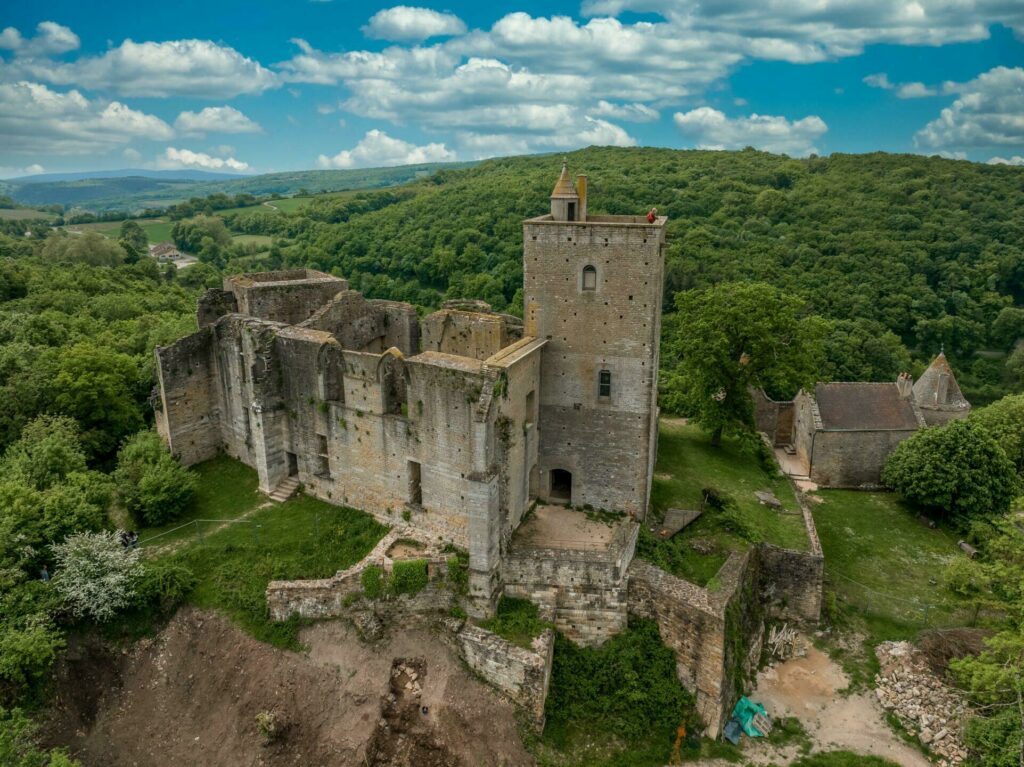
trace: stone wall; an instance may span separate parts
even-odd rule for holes
[[[213,353],[215,341],[212,329],[208,326],[168,347],[157,347],[155,351],[157,376],[160,399],[156,417],[158,431],[165,440],[171,453],[187,466],[215,457],[221,446],[220,429],[220,404],[216,365]]]
[[[467,622],[456,634],[455,641],[461,655],[469,666],[485,680],[507,695],[525,710],[537,732],[543,729],[545,704],[550,681],[554,644],[554,632],[549,629],[534,640],[530,649],[519,647],[499,636]]]
[[[751,389],[750,391],[754,407],[754,417],[756,430],[767,435],[772,446],[780,446],[792,444],[794,440],[794,401],[776,401],[769,398],[762,389]]]
[[[505,595],[529,600],[537,604],[544,619],[552,621],[563,634],[573,641],[586,646],[596,646],[625,629],[628,623],[627,602],[628,583],[626,573],[635,548],[638,525],[623,522],[613,544],[608,551],[579,551],[516,546],[507,552],[502,563],[502,577]]]
[[[881,485],[881,474],[888,457],[898,444],[916,433],[916,429],[906,430],[842,431],[820,430],[813,435],[813,447],[810,476],[814,482],[827,487],[873,487]]]
[[[781,548],[770,544],[761,544],[758,549],[761,589],[767,614],[776,619],[801,622],[817,622],[820,618],[823,594],[824,558],[821,553],[804,552]]]
[[[366,610],[393,617],[415,614],[448,612],[456,602],[456,596],[447,583],[447,557],[433,547],[426,547],[422,557],[428,561],[428,585],[420,593],[372,601],[361,599],[363,589],[361,580],[363,572],[370,566],[380,567],[388,574],[396,562],[387,555],[388,549],[400,538],[411,534],[410,529],[391,530],[363,560],[327,579],[289,581],[271,581],[265,590],[271,620],[283,621],[294,615],[310,619],[323,619],[343,616]]]
[[[349,286],[346,280],[305,268],[286,271],[228,276],[224,281],[224,289],[234,294],[238,305],[238,312],[252,317],[294,325],[303,322],[309,318],[336,294]]]
[[[647,508],[652,429],[656,431],[656,398],[664,255],[664,221],[636,223],[632,217],[592,217],[586,222],[561,222],[546,216],[524,222],[524,334],[549,341],[543,353],[540,399],[538,495],[549,498],[553,469],[572,473],[571,503],[628,512],[642,518]],[[595,289],[585,289],[582,276],[586,266],[596,271]],[[602,396],[599,385],[602,370],[610,375],[610,396]]]
[[[512,341],[504,318],[496,314],[473,312],[449,309],[442,309],[426,317],[423,322],[423,350],[440,352],[474,358],[482,361],[493,355]]]

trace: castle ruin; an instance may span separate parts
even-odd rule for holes
[[[617,583],[630,559],[637,521],[646,516],[657,440],[657,379],[666,218],[587,215],[586,177],[573,181],[565,166],[552,194],[550,214],[524,221],[524,320],[494,312],[483,302],[453,302],[421,319],[411,304],[365,298],[340,278],[307,269],[231,276],[199,300],[198,332],[157,351],[160,404],[157,425],[173,454],[190,465],[224,452],[257,469],[260,489],[268,494],[301,483],[306,492],[330,502],[356,507],[391,525],[401,520],[469,550],[473,609],[487,615],[516,569],[511,540],[533,503],[557,503],[619,511],[627,515],[615,540],[619,547],[602,578]],[[540,579],[523,572],[520,587],[529,592]]]

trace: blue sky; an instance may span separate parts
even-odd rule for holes
[[[721,148],[752,146],[795,156],[880,150],[1024,164],[1024,0],[587,0],[544,4],[457,2],[426,6],[341,0],[262,3],[216,0],[148,4],[106,1],[101,5],[41,0],[0,9],[0,178],[36,172],[132,167],[205,169],[253,173],[295,169],[364,167],[565,150],[591,144]]]

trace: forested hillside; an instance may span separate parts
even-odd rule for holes
[[[1005,359],[1024,330],[1024,170],[909,155],[838,155],[800,160],[753,151],[727,152],[594,148],[568,155],[571,170],[589,174],[591,213],[638,214],[654,206],[669,217],[666,295],[723,281],[760,279],[806,299],[812,312],[836,321],[826,374],[834,378],[888,378],[909,347],[920,364],[943,347],[957,364],[970,395],[987,400],[1018,384]],[[235,230],[290,238],[282,256],[287,264],[303,264],[344,275],[367,294],[433,306],[446,297],[480,297],[503,309],[521,312],[521,219],[545,212],[561,158],[533,156],[493,160],[467,170],[444,171],[401,190],[315,200],[291,216],[243,212],[227,219]]]

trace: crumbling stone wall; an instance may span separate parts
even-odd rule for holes
[[[628,622],[628,585],[626,572],[634,553],[638,531],[638,525],[623,523],[612,545],[606,550],[589,551],[541,548],[529,546],[514,547],[507,552],[501,564],[505,595],[530,600],[539,606],[541,615],[547,620],[552,621],[565,636],[581,645],[596,646],[625,629]]]
[[[508,324],[504,317],[496,314],[464,311],[453,309],[443,309],[426,317],[423,322],[423,351],[433,351],[485,360],[512,342],[508,329]]]
[[[220,404],[216,382],[217,372],[211,352],[214,344],[213,332],[208,326],[168,347],[158,347],[155,352],[160,404],[156,417],[158,430],[165,440],[171,453],[188,466],[214,457],[220,448]]]
[[[630,613],[657,621],[663,641],[676,655],[677,675],[684,686],[695,694],[698,711],[709,735],[716,738],[736,698],[740,679],[750,672],[750,658],[757,655],[756,645],[761,635],[761,614],[757,603],[759,596],[755,587],[757,572],[750,553],[732,554],[715,577],[716,589],[712,591],[676,577],[642,560],[634,560],[629,571],[628,607]]]
[[[328,274],[307,269],[294,269],[285,271],[228,276],[224,281],[224,289],[233,293],[237,301],[238,312],[252,317],[295,325],[308,319],[337,293],[348,288],[347,281]]]
[[[524,709],[536,731],[542,731],[545,718],[544,709],[549,687],[554,647],[554,632],[548,629],[533,641],[530,649],[519,647],[493,633],[467,622],[458,631],[455,637],[456,644],[466,664],[488,682],[507,695]]]
[[[200,329],[212,324],[218,319],[226,314],[238,312],[237,302],[233,293],[229,291],[215,288],[208,290],[200,297],[197,308],[197,324]]]

